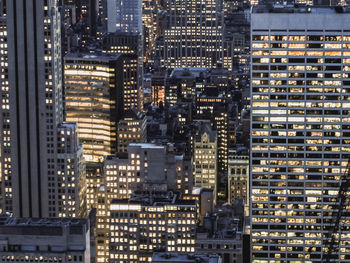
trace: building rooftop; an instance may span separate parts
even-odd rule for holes
[[[197,263],[216,263],[221,262],[221,259],[219,255],[215,254],[185,254],[171,253],[159,252],[155,252],[154,254],[153,252],[152,262],[170,262]]]
[[[25,226],[23,225],[30,226],[73,226],[86,225],[87,223],[86,219],[66,218],[22,218],[12,217],[8,215],[1,215],[0,218],[0,227],[3,226]]]
[[[240,239],[241,237],[242,231],[239,224],[241,219],[233,217],[234,208],[231,206],[223,206],[217,209],[215,213],[208,215],[204,216],[204,226],[197,229],[198,238],[203,239]]]
[[[209,73],[210,69],[208,68],[174,68],[170,75],[170,78],[192,78],[207,77],[207,76]]]
[[[65,60],[70,59],[89,60],[89,61],[93,60],[98,61],[103,61],[116,60],[122,55],[120,54],[114,54],[102,53],[98,54],[94,53],[94,54],[89,53],[75,52],[70,52],[65,57],[64,56]]]
[[[197,142],[201,141],[203,134],[205,133],[209,135],[210,142],[214,142],[216,139],[217,135],[216,131],[211,128],[210,124],[206,123],[202,123],[200,127],[198,137],[197,135],[196,140]]]
[[[107,32],[103,34],[103,37],[114,36],[126,36],[131,37],[129,36],[138,37],[139,35],[139,34],[135,32],[128,32],[120,31],[121,30],[114,32]]]
[[[111,204],[131,204],[129,205],[137,204],[143,206],[161,206],[169,204],[178,205],[189,205],[193,206],[196,204],[194,200],[181,200],[177,194],[173,194],[172,192],[167,192],[159,191],[161,192],[145,193],[137,193],[128,199],[116,199],[112,200]],[[112,205],[111,208],[113,207]]]
[[[286,4],[259,4],[261,5],[254,6],[252,9],[252,13],[296,13],[303,14],[301,13],[310,14],[335,14],[350,13],[350,7],[334,6],[327,6],[323,5],[315,6],[302,5]]]
[[[143,113],[139,112],[138,112],[136,108],[132,107],[132,108],[125,111],[124,114],[122,121],[125,120],[141,120],[143,119],[145,115]]]
[[[87,227],[84,229],[88,229],[88,222],[86,219],[60,218],[22,218],[12,217],[9,215],[0,215],[0,234],[23,235],[57,235],[62,236],[62,228],[68,227],[72,230],[70,232],[75,229],[77,234],[83,234],[83,230],[86,225]]]
[[[165,149],[165,146],[158,145],[151,143],[131,143],[130,142],[129,147],[141,147],[143,149]]]

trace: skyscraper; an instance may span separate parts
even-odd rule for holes
[[[123,32],[119,31],[114,33],[109,33],[103,36],[102,43],[102,48],[104,53],[111,54],[122,54],[123,62],[123,100],[124,110],[129,110],[133,107],[138,109],[140,112],[143,108],[143,96],[142,91],[143,69],[142,40],[142,36],[140,33],[130,32]]]
[[[6,2],[6,12],[1,19],[0,38],[2,42],[1,65],[1,95],[3,104],[0,110],[1,122],[3,127],[1,137],[1,187],[2,193],[1,206],[2,212],[13,212],[15,216],[26,217],[53,217],[58,216],[65,205],[65,193],[71,190],[72,184],[61,184],[61,179],[65,178],[65,173],[58,175],[58,160],[79,158],[79,153],[58,155],[58,127],[63,121],[62,96],[60,30],[60,19],[55,0],[43,1],[30,0],[26,1],[13,0]],[[71,176],[76,183],[83,174],[77,164],[73,169]],[[77,216],[81,213],[72,207],[70,212],[71,216]],[[77,183],[72,186],[77,194],[80,190]],[[71,129],[71,127],[61,126],[60,130]],[[72,142],[76,133],[70,133]],[[60,215],[66,216],[66,213]]]
[[[339,14],[336,9],[316,7],[306,8],[295,8],[289,5],[268,11],[263,5],[253,9],[251,28],[252,32],[251,130],[251,248],[252,262],[322,262],[322,252],[332,216],[334,203],[338,194],[340,176],[345,172],[350,150],[350,102],[349,76],[350,70],[350,16],[349,9],[345,9]],[[348,232],[343,232],[336,262],[349,262]],[[349,222],[341,221],[341,227]]]
[[[203,0],[197,1],[171,0],[169,3],[169,19],[168,24],[165,30],[164,39],[164,52],[161,56],[161,65],[169,69],[180,67],[206,67],[211,68],[216,67],[217,63],[222,57],[222,18],[223,13],[222,3],[217,0]]]
[[[114,32],[118,31],[123,32],[138,33],[142,33],[142,0],[107,0],[107,5],[108,27],[107,25],[108,32]]]
[[[194,186],[212,189],[214,190],[214,200],[216,200],[217,190],[217,135],[216,131],[212,130],[209,123],[202,123],[198,134],[194,140],[193,170],[193,174]]]
[[[99,56],[87,54],[77,54],[71,53],[65,56],[64,76],[65,74],[65,94],[66,120],[70,122],[76,122],[78,125],[78,135],[84,147],[84,156],[87,162],[101,162],[106,155],[115,155],[117,148],[117,122],[121,117],[123,112],[122,85],[122,73],[123,65],[120,55],[103,55]]]

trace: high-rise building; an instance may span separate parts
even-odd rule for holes
[[[164,52],[160,58],[161,66],[171,69],[178,67],[202,67],[215,68],[217,64],[222,58],[222,41],[223,7],[221,2],[217,0],[186,1],[180,0],[170,0],[168,10],[169,14],[167,26],[164,35]]]
[[[225,104],[218,108],[214,108],[213,117],[213,121],[217,134],[217,143],[218,171],[223,174],[227,174],[228,164],[228,112],[228,108]]]
[[[77,21],[77,17],[76,16],[77,10],[76,6],[73,1],[63,1],[59,7],[60,11],[61,23],[61,42],[62,56],[63,56],[69,52],[72,48],[74,44],[73,37],[74,35],[72,27],[75,25]]]
[[[103,175],[103,164],[99,162],[94,162],[96,163],[89,162],[91,163],[87,163],[86,170],[86,197],[87,209],[88,211],[93,208],[96,208],[96,198],[99,187],[104,184]]]
[[[11,170],[11,158],[10,115],[10,104],[9,95],[10,97],[8,82],[8,56],[7,25],[7,12],[4,6],[5,1],[0,1],[0,50],[1,54],[0,58],[1,82],[1,88],[0,92],[2,100],[1,99],[0,118],[0,122],[2,127],[0,135],[0,141],[1,145],[0,150],[0,158],[1,163],[0,168],[1,184],[2,202],[0,202],[1,206],[1,212],[12,210],[12,199],[13,195],[12,191],[12,187],[5,187],[5,185],[12,185],[12,178],[10,178]]]
[[[120,55],[91,55],[76,53],[71,53],[66,55],[64,60],[65,92],[66,120],[70,122],[76,122],[78,125],[78,137],[83,145],[83,149],[85,160],[89,162],[101,162],[106,155],[115,155],[117,151],[117,122],[121,117],[123,112],[122,87],[122,60]]]
[[[151,190],[149,191],[164,189],[162,190],[177,191],[186,194],[192,192],[192,184],[191,175],[192,169],[191,162],[185,158],[183,154],[177,154],[173,145],[164,146],[148,143],[131,143],[128,147],[128,158],[124,159],[111,157],[106,159],[104,163],[104,169],[106,186],[110,193],[109,200],[116,198],[120,199],[129,198],[131,194],[138,190]]]
[[[0,252],[0,262],[60,262],[64,263],[73,262],[90,263],[90,228],[88,219],[72,219],[52,218],[48,219],[32,218],[21,218],[11,217],[3,214],[0,218],[0,237],[1,241]]]
[[[57,176],[51,179],[51,183],[48,184],[49,192],[55,193],[56,191],[61,194],[49,203],[49,216],[68,217],[76,217],[83,218],[87,217],[86,188],[86,171],[85,162],[83,158],[83,149],[78,140],[76,123],[64,123],[57,126],[57,172],[56,170]],[[58,213],[50,213],[50,209],[53,211],[58,211]]]
[[[216,254],[222,257],[222,263],[230,263],[234,262],[239,263],[243,263],[242,236],[242,230],[240,226],[240,219],[233,216],[233,209],[229,206],[221,207],[219,212],[215,211],[217,213],[207,213],[202,220],[204,221],[203,226],[197,228],[196,239],[196,253]]]
[[[203,87],[205,82],[205,77],[209,76],[209,69],[205,68],[174,68],[171,73],[166,79],[166,88],[165,92],[166,103],[170,106],[174,106],[177,102],[187,100],[193,100],[198,90]]]
[[[107,0],[107,10],[108,24],[107,28],[108,32],[112,32],[112,33],[117,31],[124,32],[138,33],[142,33],[142,0],[125,0],[127,1],[119,0]]]
[[[109,262],[109,237],[110,233],[109,228],[110,228],[109,221],[109,209],[110,205],[107,201],[107,194],[105,186],[101,185],[102,186],[98,187],[95,195],[95,202],[97,206],[96,213],[96,226],[94,230],[95,243],[96,251],[96,262],[99,263],[105,262]]]
[[[97,226],[95,230],[96,246],[97,262],[108,262],[110,253],[111,252],[115,253],[115,250],[109,251],[109,237],[116,237],[109,231],[110,213],[110,205],[113,199],[129,199],[135,192],[142,191],[148,192],[169,191],[176,191],[186,195],[192,191],[192,179],[191,181],[192,169],[191,160],[187,160],[183,155],[179,155],[175,153],[173,146],[162,146],[153,144],[141,143],[130,143],[128,149],[128,158],[124,159],[110,156],[105,159],[103,168],[104,174],[103,181],[95,193],[95,203],[97,207]]]
[[[249,214],[249,156],[247,152],[241,152],[239,148],[234,150],[229,150],[228,159],[228,182],[227,186],[228,190],[228,203],[233,205],[235,200],[240,199],[244,201],[245,210],[246,214]]]
[[[207,68],[176,68],[172,70],[170,75],[166,77],[166,95],[165,93],[166,103],[170,106],[174,106],[177,102],[184,101],[194,101],[201,96],[205,97],[210,96],[210,97],[217,96],[221,92],[227,90],[228,80],[228,73],[226,69],[220,68],[213,69]],[[210,98],[207,102],[209,104],[217,102],[214,98]],[[196,105],[197,114],[202,115],[204,111],[199,111]],[[202,104],[196,100],[197,105]],[[213,112],[211,106],[211,115]]]
[[[155,47],[155,42],[158,37],[162,34],[163,29],[161,21],[162,16],[161,7],[162,4],[161,1],[155,0],[142,0],[142,16],[143,34],[144,58],[145,62],[151,63],[154,55]]]
[[[195,201],[189,200],[182,200],[171,193],[159,193],[135,196],[129,199],[121,200],[113,200],[110,206],[110,237],[109,241],[110,255],[109,262],[151,262],[153,252],[159,251],[187,253],[195,253],[196,210],[196,205]]]
[[[105,34],[102,39],[102,47],[103,53],[112,54],[122,54],[123,64],[123,101],[124,109],[128,110],[133,107],[141,111],[143,110],[143,88],[142,90],[143,72],[142,38],[139,33],[131,32],[123,32],[119,31],[119,32]]]
[[[1,138],[1,212],[12,212],[15,216],[26,217],[43,217],[76,216],[85,213],[76,210],[80,201],[73,199],[78,197],[80,190],[78,184],[85,172],[78,170],[84,166],[78,164],[80,157],[80,148],[73,142],[77,142],[73,132],[68,135],[68,130],[75,130],[61,125],[63,120],[60,30],[60,18],[55,1],[24,1],[15,0],[6,2],[6,8],[2,8],[1,12],[6,11],[1,18],[0,38],[1,44],[1,89],[2,105],[0,112],[2,127]],[[65,154],[58,154],[59,143],[62,138],[73,143]],[[71,193],[72,190],[77,194],[71,195],[68,204],[64,193]],[[75,163],[71,167],[61,168],[61,163]],[[59,131],[67,131],[64,136],[58,135]],[[65,180],[71,180],[75,183],[69,183]]]
[[[134,109],[125,112],[124,117],[118,122],[117,127],[118,141],[117,139],[118,147],[118,152],[127,152],[128,147],[130,143],[139,143],[146,142],[147,138],[146,121],[146,116],[142,113],[138,112]]]
[[[69,0],[69,2],[74,2],[77,9],[77,16],[80,20],[82,38],[80,43],[84,46],[89,39],[90,38],[96,36],[97,26],[98,17],[99,5],[99,0]]]
[[[193,158],[193,178],[194,186],[198,186],[214,190],[214,198],[216,201],[217,189],[217,134],[211,127],[209,123],[202,123],[199,130],[198,134],[194,137],[194,145],[193,149],[194,153]]]
[[[328,8],[322,7],[296,8],[289,5],[270,10],[262,5],[253,9],[251,32],[252,36],[251,125],[251,222],[251,262],[323,262],[322,255],[334,212],[333,207],[338,194],[340,177],[346,170],[350,148],[350,87],[349,77],[350,71],[350,14],[347,8]],[[350,262],[349,236],[348,231],[342,231],[340,238],[340,245],[334,262]],[[345,225],[349,221],[340,220],[340,230]]]
[[[158,71],[154,73],[153,73],[151,77],[151,87],[152,91],[151,92],[152,100],[152,104],[159,107],[160,103],[162,103],[164,107],[165,103],[165,94],[166,90],[165,85],[165,80],[167,75],[166,71]]]

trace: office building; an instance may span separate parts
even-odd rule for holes
[[[110,237],[109,241],[110,255],[109,262],[150,262],[152,258],[153,252],[160,251],[186,253],[195,253],[196,210],[196,205],[195,201],[187,200],[182,200],[171,193],[158,193],[154,192],[153,194],[139,195],[123,200],[113,200],[110,206]]]
[[[270,11],[264,5],[253,8],[251,32],[252,36],[251,125],[251,199],[251,262],[324,262],[322,258],[328,232],[334,211],[333,206],[338,194],[340,177],[346,170],[350,148],[349,132],[350,126],[349,110],[350,84],[348,80],[350,71],[350,41],[349,30],[350,14],[348,8],[310,7],[276,6]],[[347,231],[342,231],[340,238],[339,250],[335,256],[335,262],[350,262],[349,237]],[[343,224],[348,222],[340,221],[340,229]]]
[[[166,79],[166,103],[170,106],[174,106],[178,102],[184,100],[192,100],[195,96],[198,88],[202,88],[204,85],[204,79],[209,73],[209,69],[205,68],[174,68],[171,73]]]
[[[190,193],[183,195],[183,199],[188,200],[192,200],[196,201],[197,205],[197,217],[198,225],[201,226],[204,224],[203,220],[206,215],[212,213],[214,209],[214,190],[200,187],[193,187],[193,189]]]
[[[70,51],[73,47],[74,43],[73,38],[74,38],[73,27],[77,22],[77,18],[76,16],[77,10],[76,6],[73,2],[73,1],[68,0],[70,1],[62,1],[62,2],[59,8],[60,9],[61,25],[61,42],[62,56],[70,52]]]
[[[203,219],[203,226],[197,228],[196,235],[196,253],[211,254],[218,254],[222,259],[222,263],[230,263],[234,262],[239,263],[243,263],[243,251],[242,247],[243,243],[243,233],[239,226],[240,219],[236,217],[233,217],[233,209],[230,207],[220,207],[220,211],[216,211],[212,214],[207,214]]]
[[[222,263],[222,260],[220,256],[216,254],[186,254],[172,253],[158,252],[154,252],[152,258],[152,262],[155,263],[168,263],[166,262],[179,263]]]
[[[63,138],[58,135],[58,131],[66,130],[63,126],[59,127],[63,120],[60,28],[61,24],[56,1],[23,1],[15,0],[6,2],[6,8],[1,9],[2,14],[0,31],[2,76],[1,87],[2,106],[0,112],[2,126],[1,139],[1,186],[2,198],[0,203],[2,212],[9,212],[20,217],[43,217],[76,216],[84,212],[76,210],[80,201],[71,199],[71,203],[66,208],[65,195],[61,193],[75,191],[76,195],[80,192],[78,184],[79,178],[85,172],[78,170],[84,166],[78,164],[80,147],[72,143],[69,153],[58,155],[59,140]],[[76,180],[75,184],[64,184],[59,182],[67,178],[61,178],[58,172],[70,173],[70,178]],[[58,168],[63,163],[73,162],[78,165],[65,169]],[[74,133],[63,135],[66,141],[69,137],[72,142],[77,142]],[[74,154],[72,150],[78,150]]]
[[[127,152],[128,147],[130,143],[139,143],[146,142],[147,138],[146,121],[147,123],[146,117],[143,113],[137,112],[134,108],[125,112],[124,117],[118,122],[117,127],[118,141],[117,139],[118,145],[118,151],[119,153],[123,152]]]
[[[125,1],[119,0],[107,0],[107,13],[108,21],[107,28],[108,32],[113,33],[119,31],[121,32],[142,33],[142,1],[138,0],[129,0]]]
[[[228,81],[228,73],[226,69],[220,68],[213,69],[207,68],[176,68],[171,71],[171,73],[166,79],[166,103],[171,106],[180,101],[194,101],[197,97],[206,95],[210,96],[219,95],[217,94],[224,91],[227,89]],[[203,114],[203,112],[197,112],[197,114]]]
[[[95,230],[97,262],[107,262],[109,258],[110,253],[108,244],[110,235],[109,228],[110,219],[109,214],[110,205],[113,199],[128,199],[136,192],[142,191],[149,193],[163,191],[178,191],[184,194],[192,191],[192,167],[191,160],[187,160],[183,155],[176,154],[173,146],[162,146],[153,144],[141,143],[130,143],[128,149],[128,157],[124,159],[110,156],[105,159],[103,168],[104,174],[102,182],[95,195],[94,202],[97,208],[97,226]]]
[[[155,45],[156,39],[164,33],[164,22],[165,13],[162,9],[164,8],[165,3],[155,0],[143,0],[142,3],[142,15],[143,33],[144,57],[144,61],[149,64],[151,70],[153,62],[155,50]]]
[[[194,138],[193,155],[193,176],[194,186],[198,186],[214,190],[214,200],[216,200],[217,188],[217,134],[211,127],[209,123],[201,123],[198,133]]]
[[[63,262],[61,263],[75,262],[90,263],[90,232],[89,221],[85,219],[39,218],[21,218],[11,217],[3,214],[0,218],[0,262]]]
[[[116,199],[122,199],[129,198],[131,194],[138,190],[151,191],[163,189],[165,191],[178,191],[184,193],[190,193],[192,190],[192,182],[191,178],[192,170],[191,160],[187,160],[183,154],[177,154],[173,145],[169,145],[165,146],[148,143],[130,143],[128,149],[128,158],[124,159],[115,157],[110,157],[105,160],[104,167],[106,185],[110,195],[109,200]]]
[[[11,140],[10,133],[11,135],[10,126],[10,108],[8,78],[8,62],[8,46],[7,33],[8,35],[7,26],[7,14],[4,2],[0,2],[0,50],[1,54],[0,58],[1,80],[1,88],[0,93],[2,98],[1,102],[2,104],[0,110],[0,120],[2,127],[2,131],[0,134],[1,152],[0,156],[1,163],[0,167],[2,200],[1,205],[1,212],[10,211],[12,210],[12,200],[13,196],[12,191],[12,187],[5,187],[5,185],[12,184],[12,178],[10,178],[11,171]]]
[[[103,163],[98,162],[94,162],[94,163],[91,162],[86,164],[86,197],[87,209],[88,211],[93,208],[96,208],[96,198],[99,187],[99,186],[104,184],[103,173]]]
[[[96,227],[94,228],[94,232],[96,252],[96,262],[99,263],[105,262],[109,262],[109,239],[110,233],[109,228],[110,230],[109,223],[110,219],[109,218],[109,208],[110,206],[107,200],[107,194],[105,186],[102,183],[97,189],[94,202],[96,205]]]
[[[76,123],[63,123],[58,125],[57,130],[58,145],[57,146],[57,176],[50,179],[48,185],[48,191],[52,193],[58,192],[59,194],[55,199],[51,198],[52,199],[49,203],[49,216],[87,218],[87,211],[86,195],[87,191],[86,186],[86,171],[85,162],[83,158],[83,152],[82,145],[80,145],[77,136],[77,128]],[[54,213],[53,211],[58,211],[58,213]]]
[[[250,200],[249,193],[249,158],[248,151],[240,151],[240,149],[230,149],[228,156],[228,182],[227,186],[228,196],[228,203],[233,205],[235,200],[240,199],[244,201],[244,203],[246,214],[249,214],[249,198]]]
[[[176,0],[170,0],[168,9],[169,14],[167,26],[164,35],[164,50],[161,59],[161,66],[170,69],[178,67],[200,67],[215,68],[217,64],[222,58],[222,37],[223,11],[222,2],[215,0],[188,1]]]
[[[223,36],[223,67],[228,69],[233,86],[237,89],[241,89],[245,87],[249,92],[250,63],[250,7],[242,1],[228,1],[224,1],[225,16],[224,21],[225,24]],[[251,5],[254,5],[253,2],[258,0],[251,1]]]
[[[123,100],[124,110],[128,110],[134,107],[140,111],[143,111],[143,89],[142,85],[143,81],[143,53],[142,36],[136,32],[127,32],[117,31],[119,32],[109,33],[102,36],[102,49],[103,53],[112,54],[122,54],[123,64]]]
[[[77,18],[79,18],[79,23],[80,31],[79,29],[80,39],[80,47],[86,47],[90,43],[92,38],[96,37],[98,21],[99,7],[99,0],[68,0],[76,6]]]
[[[106,155],[115,155],[117,151],[117,122],[122,115],[123,111],[122,88],[122,60],[120,56],[114,55],[92,55],[76,53],[71,53],[65,56],[64,62],[65,90],[66,121],[78,123],[78,136],[83,146],[84,157],[87,162],[101,162]]]
[[[165,86],[166,78],[167,74],[166,71],[156,71],[158,72],[154,72],[151,77],[151,86],[152,92],[151,90],[152,101],[152,105],[159,106],[161,102],[164,107],[165,103],[165,99],[166,100],[165,96],[166,90]]]
[[[218,172],[222,173],[223,174],[227,174],[228,164],[228,112],[227,105],[223,105],[222,107],[214,109],[213,116],[213,120],[215,130],[216,128],[217,136],[217,144]]]

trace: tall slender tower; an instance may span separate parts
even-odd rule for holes
[[[66,199],[73,190],[79,192],[78,180],[84,174],[79,165],[71,165],[72,172],[62,167],[62,160],[66,158],[74,164],[73,158],[81,159],[81,147],[75,146],[76,153],[61,153],[58,159],[58,139],[76,141],[72,126],[61,126],[59,131],[64,133],[66,137],[58,135],[58,127],[63,121],[60,31],[60,19],[55,0],[11,0],[2,2],[6,8],[7,14],[1,17],[0,39],[3,43],[1,57],[1,93],[4,103],[0,110],[2,127],[1,132],[1,212],[12,212],[15,216],[26,217],[39,217],[74,216],[82,215],[76,205],[81,202],[73,197]],[[60,212],[68,202],[75,207],[66,213]],[[64,183],[69,176],[70,182]],[[65,134],[64,129],[70,129]]]
[[[339,188],[340,177],[345,172],[350,150],[350,80],[350,11],[323,7],[297,8],[293,6],[280,6],[277,10],[257,6],[252,13],[252,29],[251,134],[251,242],[252,262],[322,262],[322,254],[329,229]],[[341,220],[341,226],[348,230],[342,232],[339,252],[334,262],[350,262],[349,237],[349,220]]]

